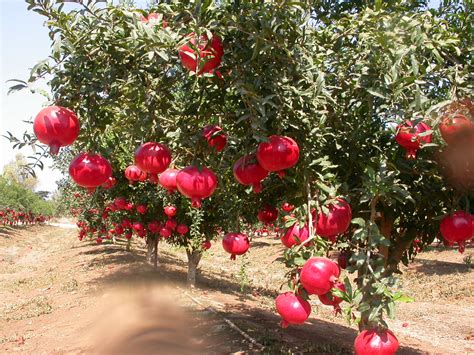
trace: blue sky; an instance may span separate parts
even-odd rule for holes
[[[26,10],[27,4],[22,0],[0,0],[0,56],[1,60],[0,71],[0,85],[1,89],[0,104],[0,134],[2,135],[9,131],[18,136],[26,130],[32,130],[31,125],[21,122],[33,118],[45,103],[45,98],[38,94],[32,94],[28,91],[23,91],[7,96],[9,84],[4,82],[12,78],[25,79],[29,77],[29,69],[39,61],[47,57],[50,50],[50,43],[47,30],[43,25],[43,17],[35,13]],[[36,172],[39,178],[38,189],[52,191],[56,189],[55,181],[61,177],[60,173],[49,168],[52,161],[48,158],[45,162],[45,170]],[[0,172],[6,163],[12,160],[18,151],[12,149],[11,145],[5,138],[0,138]],[[137,0],[136,5],[141,6],[146,5],[146,0]],[[439,6],[439,0],[431,0],[431,6]],[[65,9],[80,6],[73,4],[65,4]],[[28,155],[32,152],[24,149],[23,154]]]

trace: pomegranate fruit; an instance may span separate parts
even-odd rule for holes
[[[397,133],[395,138],[396,142],[406,150],[406,159],[415,159],[417,151],[421,148],[423,144],[431,143],[432,138],[431,134],[420,136],[420,134],[432,130],[429,126],[423,122],[419,122],[415,127],[411,121],[407,120],[405,123],[401,124],[397,127]]]
[[[205,127],[204,128],[202,134],[204,138],[208,143],[209,146],[212,147],[218,152],[222,151],[225,147],[227,143],[227,136],[223,131],[221,127],[214,125],[209,125]]]
[[[390,355],[395,354],[399,346],[398,340],[395,336],[389,329],[383,330],[371,329],[373,330],[365,330],[360,333],[356,338],[354,343],[355,353],[357,355]]]
[[[313,224],[315,228],[317,234],[334,242],[337,235],[345,232],[348,228],[352,219],[352,213],[350,205],[342,199],[338,198],[335,204],[327,206],[328,211],[327,215],[321,211],[315,219]]]
[[[284,212],[291,212],[294,208],[295,207],[287,202],[284,202],[281,207]]]
[[[34,132],[38,140],[42,143],[47,144],[50,148],[50,155],[57,155],[61,147],[72,145],[79,135],[80,127],[79,120],[74,112],[67,108],[59,106],[51,106],[41,110],[35,118],[33,125]]]
[[[258,220],[266,225],[267,225],[277,220],[278,216],[278,210],[274,207],[271,206],[267,204],[258,212]]]
[[[194,33],[187,36],[189,42],[179,47],[178,52],[179,56],[184,67],[190,71],[195,72],[199,75],[206,73],[212,73],[220,64],[224,51],[222,43],[219,37],[215,35],[213,35],[210,41],[205,33],[199,37]]]
[[[175,206],[171,205],[164,207],[164,212],[166,216],[170,218],[175,216],[177,213],[177,208]]]
[[[160,236],[164,238],[165,239],[169,238],[172,234],[172,232],[169,228],[163,227],[162,227],[159,232]]]
[[[283,178],[285,174],[284,170],[292,167],[298,163],[300,153],[298,145],[292,138],[283,136],[272,135],[269,138],[268,142],[264,142],[260,143],[257,150],[256,157],[260,165],[266,170],[272,172],[277,172],[280,177]]]
[[[159,233],[160,229],[162,228],[162,224],[160,222],[156,221],[150,221],[147,226],[149,231],[154,234]]]
[[[333,306],[336,313],[340,313],[341,309],[339,305],[342,301],[339,297],[333,295],[331,291],[327,293],[322,295],[318,295],[319,300],[325,305],[332,306]],[[339,281],[335,283],[333,288],[336,288],[344,292],[346,291],[345,287],[343,283]]]
[[[320,257],[314,257],[307,260],[300,273],[300,280],[303,286],[308,293],[309,294],[324,295],[330,291],[340,274],[340,270],[337,264],[328,258]]]
[[[252,186],[255,193],[261,192],[262,188],[261,182],[268,176],[268,171],[262,168],[258,162],[256,158],[255,154],[251,154],[242,157],[234,164],[233,169],[233,174],[236,179],[240,184],[248,186]]]
[[[441,135],[447,144],[454,144],[460,140],[463,140],[467,138],[472,138],[474,135],[474,124],[465,116],[461,114],[447,114],[443,119],[439,127]]]
[[[463,211],[455,211],[452,215],[448,215],[443,218],[440,224],[440,231],[444,239],[450,244],[458,243],[460,252],[464,251],[464,243],[472,237],[472,230],[473,216]]]
[[[152,142],[147,142],[138,147],[136,151],[134,156],[135,164],[139,169],[145,172],[150,174],[150,181],[154,183],[158,183],[158,175],[166,170],[171,162],[171,154],[168,148],[164,145],[160,143]]]
[[[176,228],[177,233],[181,235],[182,236],[183,236],[188,233],[189,229],[187,225],[183,224],[179,224]]]
[[[210,249],[212,245],[210,241],[208,240],[204,240],[206,241],[202,242],[202,247],[205,251],[206,250]]]
[[[131,185],[132,184],[137,181],[143,181],[144,176],[146,180],[146,173],[145,173],[136,166],[134,165],[129,165],[125,170],[125,176]]]
[[[101,185],[104,189],[110,189],[114,187],[116,185],[117,181],[115,177],[111,176],[108,180]]]
[[[142,204],[140,204],[136,206],[136,209],[139,214],[146,214],[148,210],[147,206]]]
[[[213,171],[205,167],[199,169],[194,166],[190,166],[181,170],[176,177],[178,191],[183,195],[191,199],[192,203],[192,207],[199,208],[201,207],[201,200],[211,196],[217,187],[217,178]]]
[[[165,227],[173,231],[175,230],[178,224],[176,220],[177,219],[171,218],[165,222]]]
[[[281,237],[281,241],[287,248],[291,248],[295,245],[299,245],[304,242],[309,238],[309,233],[308,226],[305,224],[304,228],[299,228],[299,224],[297,221],[295,224],[287,229]],[[309,243],[304,243],[306,247]]]
[[[176,177],[179,172],[179,170],[169,168],[171,169],[167,169],[162,173],[160,174],[159,179],[159,184],[170,194],[174,193],[177,189]]]
[[[97,154],[84,152],[75,157],[71,162],[69,166],[69,174],[76,184],[86,188],[92,193],[98,185],[99,186],[106,182],[112,176],[112,168],[108,160]]]
[[[229,233],[224,236],[222,243],[224,250],[230,254],[231,254],[231,260],[235,260],[237,255],[242,255],[247,252],[250,246],[249,239],[245,234],[239,233]]]
[[[298,296],[291,292],[286,292],[278,296],[275,301],[276,305],[276,309],[282,318],[282,320],[280,324],[282,328],[287,328],[291,324],[302,324],[307,320],[311,313],[311,307],[309,303],[304,299],[302,297]]]

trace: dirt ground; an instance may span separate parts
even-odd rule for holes
[[[285,279],[285,268],[279,261],[283,250],[278,240],[263,238],[254,241],[249,255],[232,262],[219,245],[214,245],[201,261],[201,272],[198,278],[199,287],[191,291],[185,287],[186,273],[185,254],[170,246],[160,245],[160,265],[158,271],[146,263],[144,245],[138,245],[129,253],[120,245],[101,245],[76,240],[76,230],[50,226],[38,226],[25,229],[0,230],[0,353],[47,354],[164,354],[229,353],[238,352],[340,354],[351,353],[356,330],[348,326],[342,316],[334,316],[331,309],[313,300],[313,314],[306,324],[284,330],[278,327],[279,318],[273,307],[273,301]],[[453,250],[436,249],[419,255],[416,262],[405,268],[401,279],[405,293],[415,298],[415,302],[398,305],[397,320],[389,322],[401,344],[400,354],[430,353],[445,354],[461,354],[474,353],[474,270],[462,259],[474,254],[471,247],[462,255]]]

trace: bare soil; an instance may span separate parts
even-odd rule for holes
[[[144,243],[137,243],[130,253],[121,245],[97,245],[93,242],[79,242],[76,237],[77,230],[51,226],[37,227],[0,231],[0,353],[47,354],[138,354],[255,353],[351,353],[356,330],[348,325],[341,316],[334,316],[332,309],[312,300],[313,315],[306,324],[284,330],[278,327],[279,318],[273,307],[273,301],[285,279],[285,269],[280,260],[283,250],[278,240],[263,238],[254,241],[248,255],[232,262],[219,245],[214,245],[201,261],[198,288],[191,290],[186,288],[186,257],[183,252],[164,244],[160,244],[160,267],[156,270],[145,262]],[[416,300],[412,303],[400,304],[396,320],[389,323],[401,342],[400,354],[430,353],[435,354],[461,354],[474,353],[474,270],[462,259],[474,253],[472,246],[463,255],[452,249],[436,249],[420,254],[416,262],[405,268],[401,279],[405,292]],[[223,319],[230,321],[264,347],[251,343]]]

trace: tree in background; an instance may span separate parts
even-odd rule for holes
[[[38,184],[38,181],[36,177],[31,175],[28,167],[28,163],[26,159],[23,154],[19,153],[15,155],[15,159],[4,166],[3,171],[1,176],[7,180],[14,182],[24,187],[29,190],[34,191]]]

